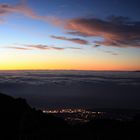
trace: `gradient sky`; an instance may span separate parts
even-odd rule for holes
[[[63,0],[0,0],[0,70],[23,69],[63,69],[98,70],[140,70],[140,1],[138,0]]]

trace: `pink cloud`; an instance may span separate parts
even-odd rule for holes
[[[121,47],[135,47],[140,48],[140,22],[130,21],[126,18],[122,17],[118,17],[112,16],[111,18],[104,20],[96,18],[92,18],[88,19],[86,18],[80,18],[72,19],[68,20],[65,26],[65,29],[68,30],[68,33],[75,35],[89,37],[99,37],[103,38],[103,41],[96,41],[94,42],[96,47],[102,45],[106,46]]]
[[[42,16],[38,14],[33,9],[27,5],[25,1],[24,1],[21,3],[16,5],[4,4],[0,4],[0,17],[1,17],[0,21],[4,20],[1,18],[4,17],[4,16],[16,13],[22,14],[28,17],[36,20],[40,20],[45,22],[49,22],[55,25],[59,25],[59,26],[63,24],[63,21],[60,19],[56,17],[52,16]]]

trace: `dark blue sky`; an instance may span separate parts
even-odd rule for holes
[[[28,4],[32,7],[37,8],[35,9],[43,14],[47,11],[47,13],[54,15],[55,14],[62,17],[66,17],[66,19],[69,15],[70,17],[79,16],[88,16],[92,15],[102,17],[106,17],[110,15],[125,16],[127,16],[133,19],[140,19],[139,13],[140,15],[140,8],[139,10],[140,5],[140,1],[138,0],[51,0],[53,1],[47,0],[26,0]],[[0,0],[1,3],[9,3],[14,4],[19,3],[19,0]]]
[[[46,11],[50,14],[62,17],[66,17],[66,18],[70,17],[83,16],[89,16],[93,15],[97,17],[106,17],[110,15],[122,16],[126,16],[136,20],[140,19],[139,13],[140,15],[140,8],[139,10],[140,5],[140,1],[138,0],[51,0],[53,1],[47,0],[39,0],[33,1],[35,0],[29,0],[28,2],[34,7],[38,9],[42,14]]]

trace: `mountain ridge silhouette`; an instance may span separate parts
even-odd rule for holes
[[[139,134],[140,124],[140,115],[136,116],[133,121],[125,121],[106,119],[94,119],[89,122],[86,124],[72,125],[68,125],[65,121],[60,118],[55,117],[51,115],[42,113],[42,111],[31,108],[28,104],[25,99],[19,98],[14,98],[0,93],[0,140],[57,140],[73,140],[77,139],[94,140],[123,140],[127,139],[128,140],[132,140],[140,138]]]

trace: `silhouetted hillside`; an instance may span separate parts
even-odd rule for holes
[[[122,121],[106,119],[95,119],[91,121],[84,125],[74,125],[70,126],[66,124],[67,123],[59,118],[49,115],[44,114],[40,111],[31,108],[24,99],[15,99],[11,97],[6,95],[0,94],[0,127],[1,131],[0,136],[0,140],[4,139],[4,140],[8,139],[9,140],[52,140],[56,139],[63,140],[71,139],[71,140],[75,139],[96,140],[133,140],[138,139],[140,138],[139,134],[140,126],[140,116],[138,115],[131,121]]]
[[[24,99],[15,99],[11,97],[6,95],[0,94],[0,120],[1,136],[12,138],[17,139],[23,139],[27,137],[34,139],[33,137],[53,137],[51,134],[53,131],[55,135],[56,133],[60,134],[63,130],[64,132],[65,127],[67,127],[67,124],[62,120],[52,116],[44,114],[40,111],[36,111],[36,110],[31,108]]]

